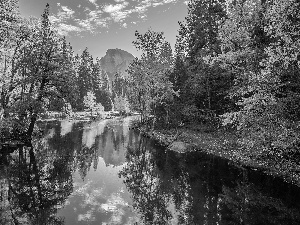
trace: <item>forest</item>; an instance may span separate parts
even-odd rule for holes
[[[149,124],[152,129],[164,126],[169,129],[191,123],[206,124],[216,130],[223,129],[234,131],[239,137],[239,143],[249,149],[260,149],[282,153],[298,154],[300,138],[299,122],[300,116],[300,69],[300,3],[296,0],[191,0],[188,4],[188,13],[184,21],[180,22],[175,48],[165,39],[163,32],[150,29],[145,33],[136,32],[133,44],[142,54],[131,63],[128,69],[128,77],[124,78],[115,73],[115,78],[111,83],[107,75],[101,68],[98,58],[94,59],[86,48],[81,55],[76,55],[65,38],[59,35],[49,18],[49,5],[46,6],[41,18],[24,19],[19,13],[17,0],[6,0],[0,2],[0,50],[0,88],[1,120],[0,124],[1,138],[12,139],[27,137],[32,135],[38,115],[48,111],[81,111],[90,106],[102,110],[138,111],[141,115],[141,123]]]
[[[296,157],[299,153],[299,131],[300,58],[299,54],[300,46],[300,5],[298,1],[292,0],[235,0],[231,1],[207,0],[191,0],[188,5],[188,14],[183,22],[179,22],[180,26],[174,53],[161,32],[155,32],[150,30],[144,34],[136,33],[137,40],[132,43],[143,53],[140,59],[136,59],[130,67],[130,94],[129,101],[133,107],[138,108],[146,122],[149,115],[154,115],[154,121],[151,126],[164,124],[167,128],[189,123],[197,123],[211,125],[215,130],[220,129],[230,130],[239,136],[238,142],[244,149],[270,153],[278,155],[290,154]]]

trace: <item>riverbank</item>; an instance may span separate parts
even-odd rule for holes
[[[117,111],[109,111],[97,112],[93,112],[92,114],[88,111],[82,111],[74,112],[67,114],[63,112],[55,112],[50,111],[40,115],[38,120],[42,121],[53,120],[67,119],[74,120],[88,120],[105,119],[109,119],[120,116],[125,116],[136,115],[133,113],[128,113]]]
[[[292,183],[300,187],[300,156],[292,155],[266,154],[266,152],[249,150],[245,149],[239,142],[238,136],[233,132],[227,131],[223,129],[213,130],[201,125],[184,127],[178,129],[149,131],[141,130],[144,134],[152,139],[157,141],[160,145],[164,146],[173,151],[181,152],[181,153],[193,151],[202,151],[208,154],[214,155],[231,160],[235,164],[249,169],[261,171],[270,175],[283,178],[287,182]]]

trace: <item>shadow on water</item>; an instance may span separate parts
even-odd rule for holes
[[[91,123],[65,121],[38,124],[44,134],[39,138],[34,138],[31,146],[19,146],[1,153],[0,172],[0,224],[52,225],[95,224],[215,224],[233,225],[238,224],[244,225],[269,224],[300,224],[300,188],[285,183],[281,180],[253,171],[234,166],[229,161],[202,153],[190,153],[182,154],[165,150],[133,130],[129,129],[131,119],[126,119],[98,121]]]

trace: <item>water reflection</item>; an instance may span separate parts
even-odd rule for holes
[[[32,147],[20,147],[18,152],[9,156],[9,165],[1,168],[1,215],[0,224],[63,224],[63,218],[56,215],[59,205],[63,204],[72,191],[73,187],[72,176],[72,165],[68,159],[57,154],[50,157],[48,152],[44,151],[43,143],[39,141],[34,143]]]
[[[19,146],[13,153],[1,154],[0,173],[0,224],[21,224],[31,225],[64,224],[68,225],[81,224],[200,224],[232,225],[241,224],[249,225],[262,224],[300,224],[300,192],[298,188],[288,185],[277,179],[251,171],[233,166],[227,161],[200,153],[194,153],[182,154],[166,151],[129,128],[133,118],[94,121],[93,123],[68,121],[41,123],[40,128],[44,131],[43,136],[32,141],[32,146]]]
[[[123,182],[117,175],[125,161],[125,150],[141,137],[132,130],[128,131],[131,118],[122,120],[112,120],[96,121],[92,123],[87,123],[67,121],[43,123],[39,124],[40,128],[44,131],[43,137],[32,141],[32,147],[20,146],[12,154],[1,155],[2,162],[0,170],[1,204],[0,210],[1,214],[0,224],[77,224],[99,224],[99,222],[110,224],[132,224],[137,221],[137,216],[131,206],[132,202]]]
[[[61,123],[60,126],[56,126],[56,130],[55,134],[60,137],[53,137],[48,143],[56,149],[62,148],[61,151],[67,152],[66,149],[75,150],[73,155],[75,167],[73,175],[73,180],[74,190],[65,203],[64,208],[57,213],[64,217],[66,224],[99,224],[99,222],[110,224],[132,224],[138,220],[137,216],[131,206],[132,204],[131,199],[122,181],[117,175],[119,170],[121,170],[125,161],[125,152],[128,147],[133,145],[140,138],[138,134],[129,128],[131,118],[97,121],[90,123]],[[72,127],[71,132],[64,132],[62,136],[62,131],[71,130],[67,129],[63,126]]]
[[[130,149],[127,153],[128,163],[122,170],[119,175],[125,179],[126,187],[132,195],[134,202],[134,207],[140,212],[143,224],[230,224],[254,224],[300,224],[300,195],[299,188],[284,183],[279,179],[272,178],[257,172],[235,167],[227,161],[201,153],[194,153],[182,154],[166,151],[157,147],[149,151],[149,146],[146,150],[145,139],[141,139],[139,149]]]

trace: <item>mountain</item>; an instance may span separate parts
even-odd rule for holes
[[[117,49],[108,49],[105,56],[100,59],[100,63],[102,70],[106,71],[110,80],[110,81],[114,80],[114,74],[119,73],[121,77],[125,78],[129,75],[126,72],[126,71],[129,65],[134,59],[135,58],[133,55],[126,51],[119,49],[115,48]]]

